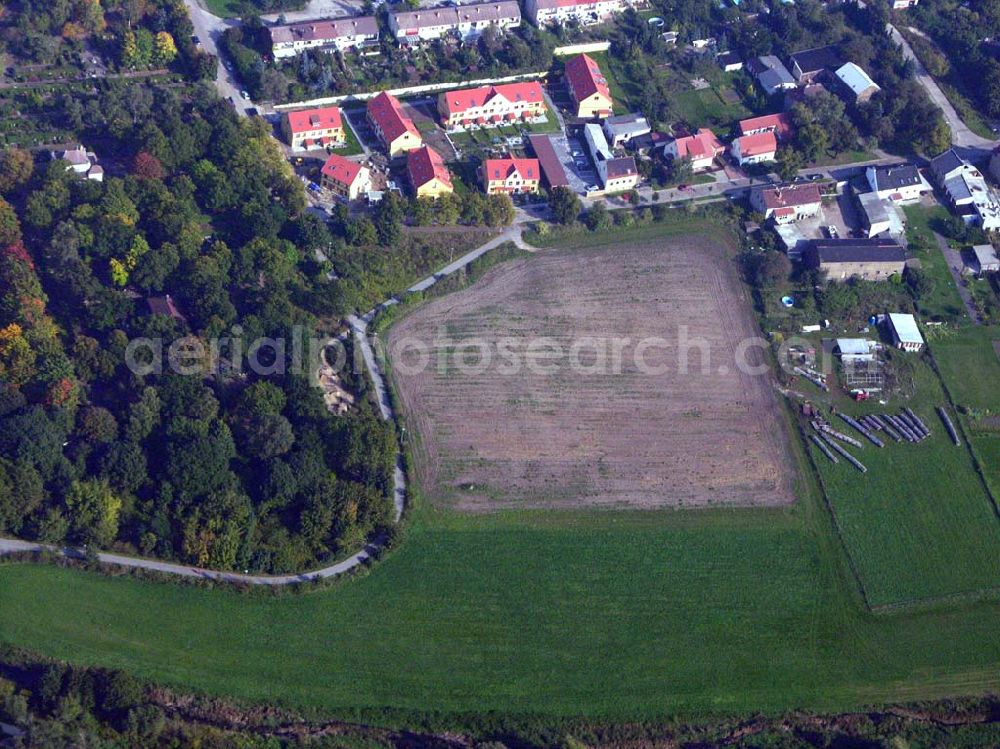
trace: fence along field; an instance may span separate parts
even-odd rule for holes
[[[471,288],[428,304],[394,326],[389,332],[389,356],[408,425],[418,433],[417,468],[425,496],[463,510],[484,511],[505,508],[615,506],[637,508],[724,505],[777,505],[793,501],[786,435],[769,373],[750,377],[734,365],[738,343],[758,335],[730,255],[720,239],[686,237],[585,249],[548,251],[498,269]],[[561,359],[556,374],[545,374],[525,368],[507,375],[496,365],[472,373],[435,365],[443,355],[451,363],[465,341],[483,341],[495,353],[498,340],[509,336],[522,343],[544,337],[567,349],[582,338],[632,340],[623,350],[621,374],[584,372]],[[667,342],[644,352],[645,371],[634,355],[635,342],[651,336]],[[430,365],[417,372],[414,340],[431,346]],[[709,343],[708,372],[703,374],[700,348],[681,344],[682,337]],[[580,362],[595,365],[598,356],[586,348]],[[678,374],[686,349],[689,374]],[[478,355],[468,354],[466,362],[476,363]],[[603,349],[610,365],[610,347]]]

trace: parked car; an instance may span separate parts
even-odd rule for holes
[[[685,184],[679,184],[677,189],[680,191],[685,191],[689,189],[689,185]]]
[[[811,181],[816,181],[821,180],[825,178],[823,174],[819,173],[809,174],[808,179]]]
[[[837,227],[833,225],[828,225],[830,226],[825,227],[830,239],[835,239],[839,238],[839,233]]]
[[[240,93],[240,95],[243,99],[248,101],[250,100],[250,96],[247,91],[243,90]]]
[[[308,186],[308,190],[316,192],[320,190],[320,186],[314,182],[310,182]]]

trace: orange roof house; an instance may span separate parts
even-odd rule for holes
[[[706,128],[702,128],[694,135],[677,138],[665,146],[665,155],[674,158],[687,158],[691,160],[693,170],[698,171],[710,168],[715,158],[722,154],[725,148],[712,131]]]
[[[732,156],[741,166],[766,162],[775,160],[778,143],[774,131],[765,131],[743,136],[734,140],[730,148]]]
[[[750,118],[739,121],[739,135],[743,136],[766,132],[773,132],[779,141],[785,140],[794,133],[791,116],[786,112]]]
[[[416,196],[436,198],[453,192],[453,186],[450,174],[441,157],[436,151],[425,145],[408,153],[407,158],[407,175]]]
[[[523,82],[463,89],[441,93],[438,99],[438,110],[442,123],[448,128],[493,127],[506,123],[526,120],[545,115],[546,107],[541,85],[536,81]]]
[[[345,143],[346,139],[340,108],[335,106],[286,112],[282,117],[281,129],[286,143],[294,149],[320,147]]]
[[[371,188],[371,174],[369,169],[360,163],[350,160],[338,154],[332,154],[321,169],[321,187],[330,191],[342,198],[352,201]]]
[[[385,146],[391,158],[416,148],[422,146],[422,138],[411,119],[405,115],[398,99],[384,90],[368,102],[367,109],[368,119],[376,133]]]
[[[507,157],[499,159],[487,159],[480,170],[484,189],[487,194],[517,194],[538,192],[540,182],[540,167],[537,159],[529,158]]]
[[[581,54],[567,61],[565,65],[565,74],[568,90],[577,110],[577,116],[583,118],[603,118],[613,114],[613,101],[607,80],[597,63],[586,54]]]

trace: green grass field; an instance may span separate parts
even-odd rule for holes
[[[871,606],[880,607],[1000,587],[1000,524],[967,448],[953,446],[934,408],[947,402],[939,381],[929,365],[917,361],[917,356],[896,354],[912,361],[917,395],[911,402],[894,401],[887,406],[870,403],[850,409],[855,415],[870,412],[897,412],[904,405],[910,405],[932,432],[932,436],[920,444],[896,443],[885,437],[886,448],[880,449],[866,442],[864,449],[848,448],[869,470],[864,476],[843,460],[836,466],[812,447],[848,551],[858,571]],[[854,430],[837,418],[832,420],[835,428],[860,439]]]
[[[932,230],[936,222],[946,220],[950,214],[944,206],[938,205],[931,207],[920,205],[904,206],[904,212],[907,224],[906,233],[909,246],[934,284],[930,292],[917,301],[918,312],[922,317],[939,319],[954,323],[969,323],[968,314],[956,287],[954,280]]]
[[[734,121],[751,115],[750,111],[741,104],[730,105],[725,103],[716,90],[711,88],[697,90],[691,89],[674,95],[673,101],[681,118],[693,127],[712,127],[727,131]]]
[[[846,710],[877,703],[981,693],[1000,689],[1000,603],[991,600],[873,615],[863,607],[847,558],[810,472],[803,470],[798,503],[783,509],[656,512],[532,512],[464,516],[432,509],[418,498],[400,546],[364,576],[310,593],[277,596],[147,582],[40,565],[0,564],[0,641],[78,663],[121,667],[167,685],[250,700],[291,705],[382,724],[414,723],[430,711],[474,724],[483,713],[633,720],[811,709]],[[823,470],[854,558],[861,555],[868,594],[882,601],[985,583],[1000,550],[970,479],[964,450],[933,444],[860,450],[871,469],[869,486],[849,501],[845,489],[858,475]],[[666,225],[614,231],[617,242],[707,228],[697,217],[679,211]],[[587,234],[573,241],[607,243],[609,235]],[[940,396],[928,389],[928,404]]]

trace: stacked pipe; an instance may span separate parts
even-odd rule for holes
[[[794,372],[806,378],[822,389],[824,391],[828,393],[829,389],[822,376],[818,373],[796,366],[793,369]]]
[[[839,416],[850,426],[857,430],[866,438],[878,447],[884,447],[884,443],[878,438],[873,435],[870,430],[853,418],[843,413],[838,413]]]
[[[835,464],[839,462],[837,457],[833,454],[827,446],[819,436],[814,434],[810,435],[812,440],[823,453]]]
[[[867,473],[867,468],[830,437],[824,433],[823,438],[832,448],[863,473]]]
[[[915,422],[919,429],[923,432],[925,436],[930,436],[930,431],[922,421],[909,407],[903,409],[909,417]]]
[[[863,447],[862,443],[854,438],[833,429],[833,428],[826,424],[818,422],[814,422],[814,427],[819,431],[830,435],[859,448]]]
[[[871,422],[876,423],[884,431],[897,442],[902,442],[903,438],[898,431],[888,424],[890,423],[875,415],[870,415],[868,418]]]
[[[917,437],[917,441],[921,441],[929,435],[929,430],[926,430],[926,427],[922,427],[922,422],[920,422],[904,411],[896,417],[909,428]]]
[[[937,409],[940,416],[950,437],[956,446],[960,446],[961,442],[958,436],[955,428],[949,416],[943,407],[939,406]]]

